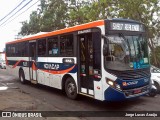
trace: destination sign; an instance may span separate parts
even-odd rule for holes
[[[132,31],[139,31],[144,32],[144,30],[143,25],[138,24],[134,23],[130,23],[118,22],[111,22],[111,30],[119,30]]]
[[[84,30],[78,31],[78,34],[82,34],[91,32],[91,29],[86,29],[88,30]]]

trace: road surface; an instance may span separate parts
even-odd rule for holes
[[[25,84],[21,84],[18,79],[14,77],[7,73],[5,69],[0,69],[0,88],[6,86],[9,88],[6,90],[0,90],[0,95],[1,95],[0,100],[1,103],[0,108],[1,111],[58,111],[69,112],[72,115],[70,117],[61,116],[65,119],[78,120],[82,119],[83,120],[94,120],[92,119],[101,120],[128,120],[129,118],[134,120],[140,118],[134,117],[132,118],[128,117],[114,117],[114,115],[116,116],[117,112],[123,112],[127,114],[127,111],[130,111],[131,113],[135,111],[141,111],[143,115],[144,110],[145,111],[151,111],[155,112],[160,111],[160,94],[155,97],[151,97],[145,96],[140,98],[133,101],[117,102],[104,102],[96,100],[83,96],[79,96],[77,100],[72,100],[68,99],[62,91],[44,86],[40,85],[34,85],[29,83]],[[87,111],[84,113],[89,113],[88,111],[92,112],[93,116],[87,117],[82,117],[80,116],[74,117],[71,113],[75,114],[76,112],[74,111],[81,112]],[[98,114],[102,111],[112,111],[111,114],[112,117],[94,117],[100,115]],[[149,120],[153,118],[154,117],[140,117],[141,120]],[[45,118],[45,120],[47,119],[51,119],[50,116],[49,118]],[[58,117],[56,117],[56,119],[61,119]],[[158,117],[154,119],[159,119]]]

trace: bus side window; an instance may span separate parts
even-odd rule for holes
[[[46,40],[44,39],[40,40],[38,40],[38,55],[42,56],[46,54]]]
[[[31,57],[34,59],[36,56],[36,50],[34,45],[32,45],[31,48],[31,53],[30,56],[31,54],[30,58]]]
[[[15,48],[16,50],[15,45],[14,43],[11,47],[11,56],[15,56]]]
[[[70,35],[65,35],[60,37],[60,54],[64,56],[73,56],[73,34],[68,34]]]
[[[49,38],[48,41],[48,55],[58,55],[59,53],[59,48],[58,41],[58,37],[53,37],[55,38]]]
[[[6,45],[6,54],[9,58],[11,55],[11,49],[10,45]]]
[[[100,69],[101,71],[101,33],[99,32],[94,32],[92,38],[93,36],[93,50],[94,48],[93,53],[93,60],[94,58],[93,62],[94,70],[99,72],[97,73],[100,74],[101,73]]]
[[[20,52],[21,50],[21,56],[23,57],[28,56],[28,50],[27,52],[28,46],[28,42],[23,42],[21,48]]]

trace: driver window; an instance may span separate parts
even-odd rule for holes
[[[128,49],[126,43],[125,42],[121,37],[117,36],[109,36],[108,39],[109,39],[109,43],[108,48],[109,48],[107,54],[109,54],[104,57],[106,57],[106,61],[111,61],[124,60],[125,57],[128,50],[126,49]]]
[[[123,48],[122,49],[122,45],[118,44],[110,44],[109,47],[109,54],[106,59],[108,60],[106,61],[115,61],[116,59],[121,60],[124,58],[125,54],[125,52]]]
[[[121,58],[123,56],[124,52],[121,46],[117,44],[114,44],[114,48],[113,55],[116,57]]]

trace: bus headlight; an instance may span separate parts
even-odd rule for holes
[[[109,79],[106,80],[106,81],[108,85],[112,86],[113,88],[114,84],[114,81],[113,81]]]
[[[120,85],[114,81],[110,79],[106,78],[106,83],[112,87],[120,91],[122,91]]]

